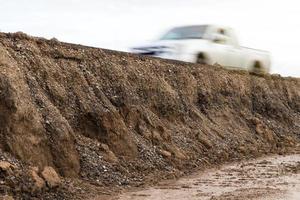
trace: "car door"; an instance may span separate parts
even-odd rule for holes
[[[236,66],[238,61],[237,56],[238,53],[239,55],[239,49],[232,45],[231,40],[229,35],[227,34],[225,29],[219,28],[221,29],[217,29],[213,41],[212,40],[213,49],[215,56],[213,57],[215,57],[213,62],[221,65],[227,67],[234,67]]]

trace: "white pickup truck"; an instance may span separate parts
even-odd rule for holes
[[[263,73],[269,73],[270,69],[270,57],[268,52],[239,46],[235,31],[231,28],[213,25],[197,25],[195,26],[186,26],[174,28],[169,31],[158,40],[149,45],[132,48],[132,52],[138,54],[149,55],[162,58],[178,60],[189,62],[207,64],[211,65],[216,64],[232,69],[236,68],[241,69],[245,69],[251,71]]]

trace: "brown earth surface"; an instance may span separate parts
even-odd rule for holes
[[[111,198],[111,200],[181,200],[185,199],[192,200],[300,200],[300,154],[295,155],[281,156],[275,156],[250,160],[251,161],[230,164],[220,167],[220,169],[210,169],[200,173],[197,173],[174,182],[167,181],[159,183],[158,186],[145,189],[140,191],[128,192],[118,196]]]
[[[294,152],[299,148],[300,132],[300,80],[295,78],[284,78],[277,75],[257,75],[242,71],[230,71],[217,66],[210,66],[164,60],[59,42],[55,39],[49,40],[34,38],[22,33],[8,34],[0,32],[0,188],[0,195],[17,199],[81,199],[92,198],[101,195],[104,199],[129,188],[155,184],[164,179],[175,179],[196,170],[201,170],[227,162],[252,158],[271,153],[285,154]],[[54,179],[50,179],[49,174],[55,175]]]

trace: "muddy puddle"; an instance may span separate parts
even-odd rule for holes
[[[217,169],[212,169],[180,179],[174,182],[164,182],[159,184],[158,186],[138,191],[124,193],[114,199],[123,200],[183,200],[181,199],[198,200],[300,200],[300,154],[295,155],[281,156],[271,156],[249,161],[225,165]]]

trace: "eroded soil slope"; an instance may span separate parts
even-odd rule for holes
[[[18,198],[63,198],[67,199],[91,196],[100,192],[108,195],[122,188],[155,183],[161,179],[177,177],[196,168],[200,169],[227,161],[247,157],[254,157],[267,153],[282,153],[294,151],[300,139],[300,79],[267,75],[259,76],[240,71],[229,71],[216,66],[208,66],[142,57],[134,55],[64,43],[58,41],[33,38],[21,33],[13,34],[0,33],[0,138],[1,160],[5,161],[0,168],[1,175],[0,192]],[[44,171],[48,165],[48,174],[58,173],[61,177],[61,182],[50,183]]]

